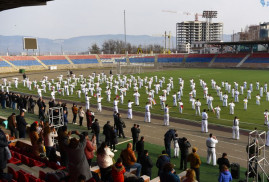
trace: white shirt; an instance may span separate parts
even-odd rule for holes
[[[215,147],[218,142],[218,140],[217,139],[209,138],[206,140],[206,146],[209,148],[215,148]]]
[[[150,112],[150,105],[147,104],[145,107],[146,112]]]
[[[207,120],[208,118],[208,114],[206,112],[202,112],[202,120]]]

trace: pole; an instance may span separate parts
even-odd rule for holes
[[[124,47],[125,53],[126,55],[126,14],[124,9],[124,39],[125,43]]]
[[[165,54],[167,50],[166,45],[166,35],[167,35],[165,30],[165,36],[164,34],[165,40]]]

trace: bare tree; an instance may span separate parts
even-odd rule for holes
[[[89,48],[89,50],[91,53],[92,54],[100,54],[100,50],[99,46],[95,43]]]

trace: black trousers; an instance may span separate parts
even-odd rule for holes
[[[76,123],[77,114],[74,114],[73,112],[73,123]]]
[[[79,117],[79,122],[81,127],[83,122],[83,117]]]
[[[180,164],[180,169],[186,170],[187,168],[187,155],[181,155]]]
[[[102,181],[104,182],[108,182],[112,181],[112,175],[111,177],[112,167],[111,166],[107,168],[100,168],[101,178]]]
[[[122,134],[123,138],[125,138],[124,132],[122,127],[120,127],[119,130],[119,136],[120,138]]]
[[[15,127],[9,127],[11,134],[12,138],[13,137],[15,133],[15,137],[18,138],[18,133]]]
[[[133,151],[137,150],[136,149],[136,143],[138,142],[138,138],[133,138]]]
[[[200,169],[198,168],[190,168],[193,169],[195,172],[196,176],[196,180],[199,182],[200,182]]]

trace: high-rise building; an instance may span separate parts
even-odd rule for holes
[[[263,40],[269,40],[269,22],[265,23],[260,24],[260,39]]]
[[[223,23],[214,23],[207,21],[183,21],[185,22],[177,23],[176,28],[177,26],[176,33],[176,40],[177,50],[182,51],[184,52],[186,48],[186,45],[190,44],[191,45],[196,42],[205,42],[220,41],[222,40],[223,30]]]

